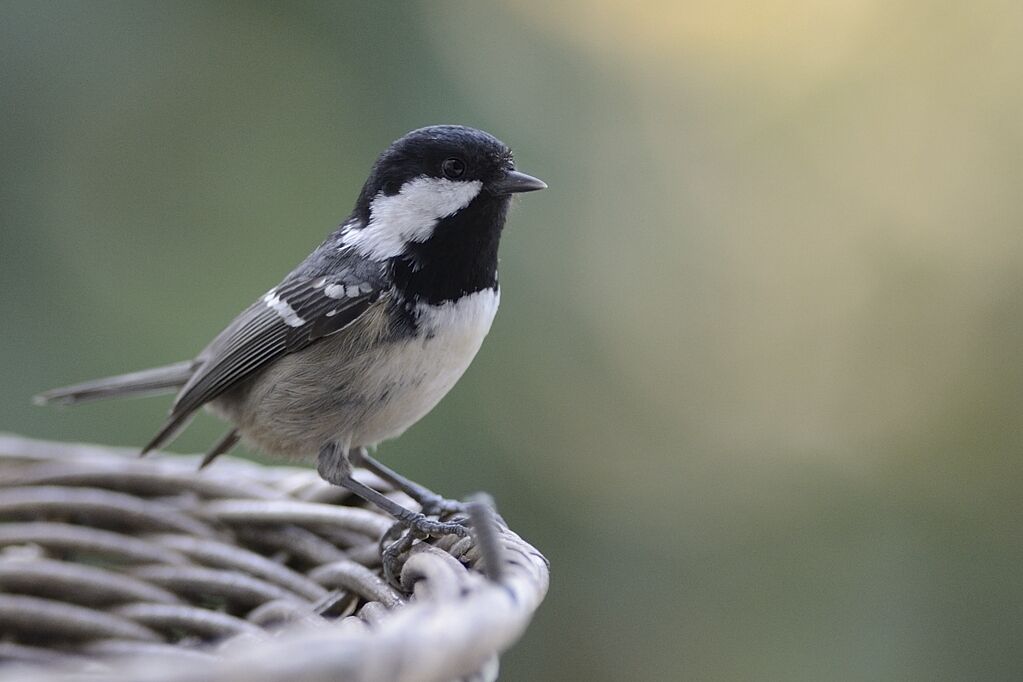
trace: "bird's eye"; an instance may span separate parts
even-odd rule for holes
[[[452,157],[443,161],[441,168],[443,173],[446,178],[454,180],[460,178],[465,174],[466,168],[465,162],[458,158]]]

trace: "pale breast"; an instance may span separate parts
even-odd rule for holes
[[[352,445],[369,445],[397,436],[429,412],[457,382],[474,358],[490,328],[499,304],[499,291],[486,289],[440,305],[419,304],[417,311],[419,330],[417,336],[395,343],[391,351],[379,357],[372,368],[362,376],[367,382],[363,389],[365,394],[379,397],[375,409],[367,411],[352,433]]]

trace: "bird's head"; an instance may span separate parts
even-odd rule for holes
[[[482,232],[501,232],[511,194],[546,189],[546,183],[515,169],[512,153],[506,145],[488,133],[464,126],[439,125],[414,130],[392,143],[377,159],[356,204],[353,223],[344,238],[344,243],[369,258],[380,261],[406,254],[418,244],[425,243],[437,234],[451,232],[451,238],[464,237],[472,241]]]

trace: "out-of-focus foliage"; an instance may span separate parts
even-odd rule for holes
[[[547,180],[551,190],[519,200],[502,247],[503,309],[479,358],[453,393],[429,418],[380,452],[385,461],[450,495],[489,489],[510,522],[553,560],[552,593],[521,645],[505,658],[505,680],[766,680],[1011,679],[1023,676],[1023,513],[1023,243],[1023,4],[993,0],[970,3],[835,1],[598,3],[555,3],[3,3],[0,7],[0,318],[5,326],[0,356],[0,427],[39,436],[140,445],[158,426],[168,401],[156,399],[53,411],[30,407],[28,396],[50,386],[185,358],[302,257],[347,213],[374,155],[403,131],[429,123],[460,122],[488,129],[516,148],[520,167]],[[175,446],[188,452],[206,447],[223,427],[203,417]]]

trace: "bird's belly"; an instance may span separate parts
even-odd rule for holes
[[[325,443],[337,441],[350,446],[369,446],[397,436],[429,412],[457,382],[474,358],[491,326],[499,301],[498,291],[486,290],[436,306],[418,306],[418,333],[361,352],[356,356],[331,350],[330,340],[281,360],[292,367],[271,372],[249,396],[258,399],[258,406],[250,403],[245,424],[238,424],[244,436],[268,452],[294,456],[315,454]],[[295,375],[305,377],[301,390],[293,385]],[[290,376],[292,385],[285,389],[279,377]]]
[[[455,356],[452,349],[446,349],[434,339],[423,343],[413,342],[398,351],[377,369],[379,373],[373,386],[365,386],[366,409],[362,410],[358,420],[352,426],[350,435],[351,445],[371,445],[399,435],[435,407],[463,374],[477,349],[467,345],[457,349],[462,355]]]

